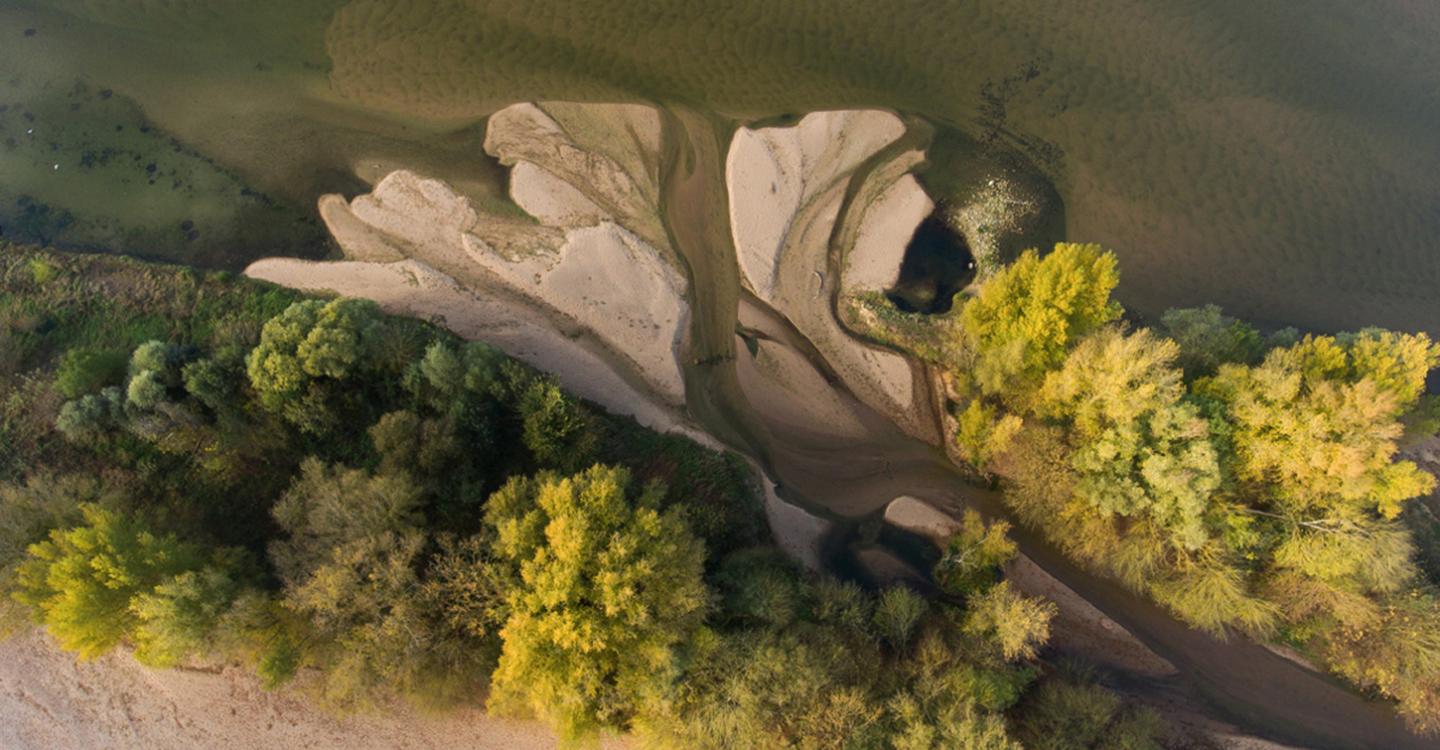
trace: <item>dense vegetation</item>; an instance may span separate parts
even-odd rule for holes
[[[124,644],[151,666],[240,661],[270,686],[296,682],[344,710],[398,697],[431,705],[485,699],[490,710],[542,718],[569,739],[627,730],[656,747],[890,748],[1157,747],[1158,721],[1072,673],[1050,669],[1037,659],[1054,609],[997,581],[998,566],[1015,553],[1003,527],[968,517],[936,573],[956,604],[930,602],[901,588],[876,592],[799,570],[770,545],[749,473],[738,459],[642,429],[568,397],[553,381],[483,345],[462,342],[426,323],[383,315],[367,301],[311,299],[245,280],[117,260],[56,255],[7,247],[0,254],[0,572],[8,626],[38,622],[63,646],[88,658]]]
[[[1092,245],[1061,244],[1045,257],[1029,250],[960,300],[955,313],[935,321],[916,348],[945,367],[955,396],[954,431],[959,455],[1000,480],[1016,516],[1082,562],[1150,595],[1189,623],[1217,632],[1235,630],[1292,644],[1357,684],[1398,700],[1402,712],[1419,728],[1440,729],[1440,590],[1416,568],[1436,550],[1418,551],[1400,515],[1408,502],[1435,489],[1435,479],[1398,454],[1400,443],[1434,433],[1435,402],[1423,394],[1426,375],[1440,360],[1440,348],[1424,336],[1369,329],[1351,334],[1302,336],[1289,329],[1266,335],[1212,307],[1170,311],[1154,329],[1127,323],[1110,295],[1119,277],[1114,256]],[[1420,537],[1434,540],[1433,520]]]

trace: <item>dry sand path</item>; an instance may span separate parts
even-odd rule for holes
[[[548,750],[557,746],[554,735],[536,722],[491,718],[479,709],[461,709],[432,716],[399,704],[348,717],[331,716],[296,691],[264,692],[254,677],[235,667],[221,671],[158,670],[142,667],[126,653],[117,652],[80,664],[35,631],[0,643],[0,748],[7,750],[375,750]],[[625,743],[612,737],[601,745],[606,750],[619,750]]]

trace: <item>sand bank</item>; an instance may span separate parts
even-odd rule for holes
[[[361,750],[543,750],[558,747],[554,735],[537,722],[497,719],[474,707],[434,714],[422,713],[399,702],[371,712],[341,717],[322,711],[297,690],[264,691],[253,676],[238,667],[204,671],[148,669],[122,650],[82,664],[54,645],[37,630],[0,643],[0,746],[8,750],[49,750],[91,748],[110,750],[271,750],[275,748],[301,748]],[[628,746],[622,739],[608,738],[600,746],[611,750]]]
[[[684,384],[678,358],[689,326],[685,279],[672,264],[657,210],[659,114],[651,108],[632,105],[526,105],[502,109],[491,120],[485,148],[513,168],[510,176],[511,210],[497,211],[478,206],[444,182],[405,171],[391,172],[369,193],[347,202],[337,195],[321,198],[319,212],[349,261],[373,265],[324,266],[269,259],[252,265],[248,273],[281,284],[374,298],[394,310],[442,318],[461,335],[493,343],[509,353],[557,375],[570,390],[658,429],[678,429],[683,422]]]
[[[865,205],[856,240],[845,256],[845,266],[842,281],[845,293],[863,290],[884,291],[896,283],[906,247],[918,226],[934,209],[934,204],[913,175],[907,173],[885,186],[877,199]]]
[[[730,223],[744,285],[764,302],[786,317],[822,354],[851,392],[913,433],[933,440],[933,427],[914,414],[914,374],[908,361],[896,353],[868,346],[851,337],[835,319],[830,307],[839,283],[831,272],[831,242],[847,191],[860,168],[907,133],[904,124],[893,114],[870,109],[811,113],[794,126],[737,130],[727,158]]]

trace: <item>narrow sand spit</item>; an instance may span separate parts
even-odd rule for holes
[[[866,345],[851,337],[835,319],[830,303],[839,284],[830,272],[831,241],[849,187],[860,169],[906,133],[904,124],[893,114],[869,109],[812,113],[792,127],[737,130],[726,161],[731,227],[745,286],[787,318],[823,354],[846,385],[856,396],[918,436],[932,440],[934,427],[914,414],[914,372],[904,356]],[[902,254],[908,236],[896,244]]]
[[[146,669],[126,653],[114,652],[90,662],[78,663],[35,630],[0,643],[0,746],[8,750],[62,750],[88,748],[108,750],[272,750],[276,748],[300,748],[360,750],[547,750],[558,746],[553,734],[536,722],[492,718],[476,707],[429,715],[399,703],[380,710],[342,717],[322,711],[303,695],[291,690],[264,692],[254,677],[237,668],[209,671]],[[600,747],[612,750],[630,745],[622,738],[606,738]]]

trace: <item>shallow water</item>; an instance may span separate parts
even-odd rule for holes
[[[0,0],[0,101],[64,120],[73,84],[113,92],[110,109],[84,104],[77,117],[100,124],[149,123],[154,140],[75,135],[57,141],[56,158],[23,143],[0,153],[0,219],[15,233],[18,195],[75,217],[53,236],[68,242],[232,266],[259,251],[321,252],[303,220],[321,191],[352,191],[398,164],[450,180],[479,200],[497,200],[503,174],[479,149],[479,120],[501,105],[527,99],[644,99],[686,103],[737,118],[759,118],[826,107],[883,106],[918,114],[979,142],[1012,149],[1049,176],[1063,200],[1067,237],[1104,243],[1122,255],[1122,299],[1142,312],[1209,301],[1264,321],[1334,329],[1375,323],[1440,333],[1440,263],[1440,5],[1422,0],[1256,3],[1249,0],[1079,0],[1070,3],[819,0],[804,2],[653,0],[143,0],[56,0],[40,3]],[[84,152],[108,148],[139,154],[191,188],[167,191],[133,168],[81,169]],[[960,184],[973,159],[939,159],[929,184]],[[0,145],[20,126],[9,111],[0,115]],[[200,227],[201,249],[177,227],[188,218]],[[171,167],[159,166],[173,137],[182,147]]]

